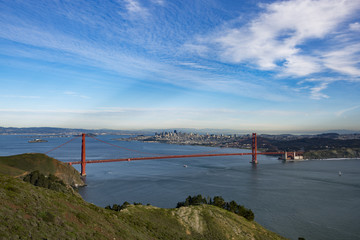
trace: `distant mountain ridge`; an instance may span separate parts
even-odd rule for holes
[[[202,134],[210,133],[213,134],[249,134],[253,131],[244,130],[222,129],[213,129],[207,128],[203,129],[187,128],[174,128],[152,129],[123,130],[105,129],[93,129],[71,128],[44,127],[0,127],[0,135],[30,134],[77,134],[81,133],[110,134],[126,135],[139,134],[152,135],[156,132],[173,132],[175,129],[179,132],[184,132],[188,133],[192,132]],[[337,134],[349,134],[360,133],[360,130],[344,130],[338,129],[340,130],[314,131],[294,131],[290,133],[286,133],[287,131],[258,131],[259,134],[270,135],[304,135]]]
[[[66,128],[44,127],[28,127],[24,128],[8,127],[0,127],[0,135],[6,135],[27,134],[70,134],[91,133],[100,134],[104,133],[111,134],[139,134],[144,132],[142,131],[119,130],[103,129],[86,129],[70,128]]]

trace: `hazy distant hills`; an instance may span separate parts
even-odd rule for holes
[[[240,130],[224,129],[208,129],[180,128],[171,129],[167,128],[161,129],[151,129],[129,130],[98,129],[90,129],[68,128],[44,127],[28,127],[24,128],[8,127],[0,127],[0,135],[30,134],[76,134],[83,133],[106,134],[131,135],[141,134],[148,135],[152,135],[156,132],[172,132],[176,129],[178,132],[206,134],[206,133],[213,134],[251,134],[251,131]],[[360,131],[346,130],[331,130],[327,131],[303,131],[291,132],[291,134],[284,134],[284,132],[276,131],[266,131],[268,135],[272,134],[277,135],[289,135],[293,134],[298,135],[306,135],[327,134],[331,133],[340,134],[347,134],[360,133]],[[265,131],[259,131],[259,135],[265,133]]]
[[[109,134],[125,134],[123,135],[132,134],[144,134],[144,131],[122,130],[100,129],[92,130],[94,129],[80,129],[64,128],[42,127],[19,128],[10,127],[6,128],[4,127],[0,127],[0,135],[6,135],[27,134],[35,134],[33,135],[40,134],[72,134],[87,133],[104,134],[102,133]]]

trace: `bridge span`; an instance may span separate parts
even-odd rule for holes
[[[257,139],[256,132],[252,134],[252,153],[229,153],[207,154],[200,154],[178,155],[173,155],[157,156],[145,157],[123,158],[115,159],[93,160],[86,160],[86,143],[85,139],[87,135],[83,133],[81,136],[82,137],[81,156],[81,161],[76,161],[68,162],[69,165],[81,164],[81,175],[84,176],[86,175],[86,164],[99,163],[115,162],[132,161],[145,160],[168,159],[183,158],[204,157],[227,156],[236,156],[251,155],[253,160],[249,163],[256,164],[258,163],[257,159],[257,155],[277,155],[284,154],[284,152],[257,152]]]

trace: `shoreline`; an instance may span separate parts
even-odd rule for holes
[[[131,141],[137,142],[152,143],[167,144],[183,146],[197,146],[208,147],[227,148],[236,149],[247,150],[251,151],[251,148],[243,148],[233,147],[214,145],[201,144],[187,143],[178,143],[163,141],[153,141],[155,140],[148,141],[140,139],[128,139],[118,138],[112,140],[120,141],[124,141],[133,142]],[[305,158],[301,160],[286,160],[278,159],[287,162],[296,162],[300,161],[317,160],[325,160],[329,161],[334,160],[332,161],[339,160],[349,160],[360,159],[360,157],[354,156],[356,157],[339,157],[319,158]],[[310,153],[313,151],[333,151],[335,150],[330,150],[325,149],[321,150],[311,150],[307,152]],[[259,153],[260,152],[265,152],[264,149],[258,148]]]

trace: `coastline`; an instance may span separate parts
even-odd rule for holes
[[[326,149],[312,150],[304,151],[304,159],[300,160],[287,160],[287,162],[291,162],[311,160],[339,160],[356,159],[360,159],[360,147],[358,148],[352,148],[330,149]],[[251,150],[251,147],[244,147],[228,146],[221,142],[203,143],[199,143],[170,140],[157,140],[152,137],[148,136],[143,136],[139,137],[123,138],[112,139],[119,141],[133,141],[155,143],[181,145],[212,147],[225,148],[240,149],[247,150]],[[270,149],[257,148],[259,152],[265,152]],[[148,139],[151,138],[151,140]]]

